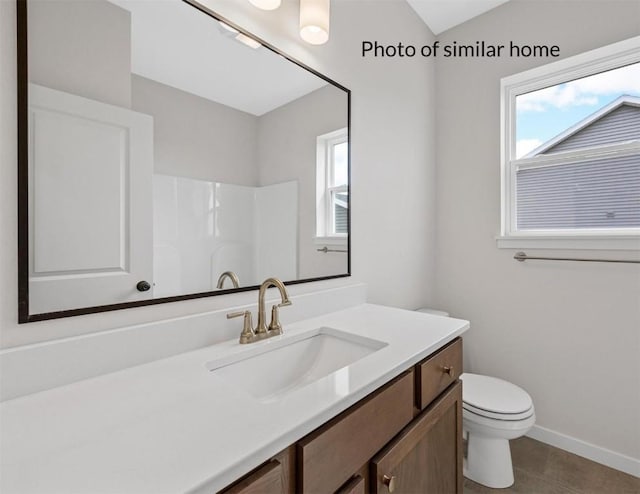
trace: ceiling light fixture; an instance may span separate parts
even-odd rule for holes
[[[225,31],[233,34],[237,34],[239,32],[236,29],[221,21],[218,21],[220,25]],[[227,33],[222,33],[225,34]]]
[[[300,0],[300,35],[303,40],[314,45],[320,45],[326,43],[329,38],[330,10],[330,0]]]
[[[261,47],[263,45],[257,41],[252,38],[241,33],[240,33],[234,38],[238,41],[253,49],[257,49]]]
[[[234,39],[253,49],[257,49],[263,46],[259,42],[252,38],[240,32],[236,29],[232,27],[224,22],[218,20],[220,27],[220,33],[225,37]]]
[[[251,4],[263,10],[273,10],[278,8],[281,4],[281,0],[248,0]]]

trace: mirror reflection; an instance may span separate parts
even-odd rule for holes
[[[348,275],[349,195],[348,91],[276,53],[235,28],[180,0],[101,0],[28,0],[29,165],[29,313],[34,314],[252,287],[271,275],[289,281]]]

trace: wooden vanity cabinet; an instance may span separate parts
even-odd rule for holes
[[[462,371],[462,339],[459,337],[300,440],[223,491],[224,494],[387,494],[462,494],[462,383],[458,379]]]

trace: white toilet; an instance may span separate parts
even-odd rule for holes
[[[463,382],[463,432],[467,438],[467,456],[464,462],[464,476],[477,483],[493,488],[506,488],[514,483],[513,469],[510,451],[509,440],[520,437],[527,433],[535,423],[535,414],[532,400],[528,393],[519,387],[501,379],[477,374],[465,373],[460,376]]]
[[[460,377],[463,382],[463,433],[467,440],[467,455],[464,461],[464,476],[477,483],[493,488],[506,488],[514,484],[514,479],[509,440],[524,436],[535,423],[535,413],[533,403],[529,394],[521,388],[509,382],[497,378],[464,372]],[[450,315],[446,312],[428,308],[421,308],[416,311],[446,317]]]

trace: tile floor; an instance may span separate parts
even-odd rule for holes
[[[524,437],[511,442],[511,448],[515,482],[512,487],[505,489],[490,489],[464,478],[464,494],[506,494],[510,493],[529,494],[640,494],[640,479],[532,439]]]

